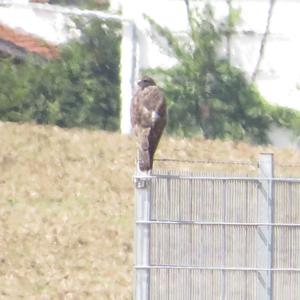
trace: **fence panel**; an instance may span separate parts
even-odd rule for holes
[[[283,180],[275,183],[274,186],[274,222],[276,223],[289,224],[289,226],[280,226],[274,228],[273,262],[273,268],[278,268],[291,269],[290,271],[280,272],[274,272],[273,277],[274,299],[278,300],[283,299],[300,299],[300,226],[300,182],[287,181]]]
[[[136,177],[137,180],[146,180],[151,202],[149,220],[137,220],[137,228],[147,225],[150,233],[149,248],[149,265],[136,265],[136,275],[142,270],[148,270],[149,295],[135,299],[142,300],[169,300],[254,299],[300,299],[300,180],[296,179],[265,177],[261,174],[257,177],[214,176],[205,174],[174,171],[157,171],[150,176]],[[272,203],[271,210],[264,208],[263,200]],[[139,245],[135,251],[139,251]]]

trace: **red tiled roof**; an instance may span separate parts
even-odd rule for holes
[[[0,39],[6,41],[10,42],[18,47],[20,47],[26,51],[31,53],[38,54],[49,59],[54,58],[58,56],[58,49],[57,47],[46,42],[38,38],[25,33],[23,33],[0,24]]]

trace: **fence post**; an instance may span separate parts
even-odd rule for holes
[[[151,188],[150,190],[151,179],[144,174],[138,170],[137,172],[137,176],[135,179],[135,189],[136,193],[135,202],[135,217],[136,221],[135,232],[135,264],[136,268],[135,273],[135,300],[150,300],[150,268],[142,268],[150,266],[150,223],[138,223],[141,222],[149,222],[151,214]]]
[[[257,244],[256,248],[257,264],[257,268],[265,269],[257,272],[258,280],[258,284],[257,299],[262,300],[272,300],[272,270],[272,257],[273,247],[272,243],[273,237],[273,228],[270,226],[257,226]],[[273,223],[273,183],[272,178],[274,177],[273,158],[273,154],[265,153],[259,154],[259,173],[261,180],[258,201],[258,223]]]

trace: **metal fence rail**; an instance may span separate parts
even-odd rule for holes
[[[135,296],[137,300],[149,299],[158,300],[245,299],[300,299],[300,180],[295,178],[274,178],[273,173],[273,159],[271,155],[265,154],[260,156],[258,177],[205,176],[205,174],[168,171],[158,171],[150,176],[136,174],[136,260],[135,265],[136,281]]]

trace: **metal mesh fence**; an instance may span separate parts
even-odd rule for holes
[[[146,298],[140,295],[135,299],[168,300],[221,299],[300,299],[300,179],[292,178],[233,176],[216,176],[192,172],[157,171],[150,176],[138,179],[144,180],[144,198],[149,200],[149,220],[142,220],[137,217],[137,227],[144,226],[149,237],[149,249],[137,246],[137,250],[146,249],[148,260],[136,260],[136,272],[145,271],[147,284]],[[137,200],[139,200],[139,191],[137,191]],[[135,284],[139,284],[138,278]]]
[[[220,299],[224,297],[231,299],[239,294],[242,299],[252,299],[254,289],[246,289],[249,285],[248,281],[255,285],[255,276],[243,271],[244,268],[256,268],[256,234],[254,226],[239,225],[243,222],[248,223],[256,221],[258,202],[258,191],[259,187],[256,181],[225,179],[175,179],[170,176],[166,178],[157,178],[153,179],[151,188],[152,192],[152,208],[151,220],[159,222],[151,225],[151,265],[162,266],[167,266],[169,269],[156,269],[151,272],[151,299]],[[160,279],[163,273],[167,278],[166,282],[172,283],[164,285]],[[171,223],[160,224],[159,221],[171,221]]]

